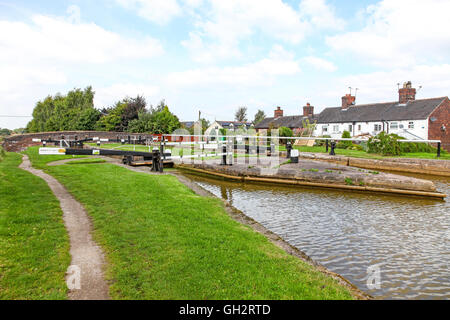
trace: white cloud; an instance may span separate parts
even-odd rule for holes
[[[104,68],[110,63],[155,57],[163,53],[163,47],[157,39],[146,37],[139,39],[129,38],[107,30],[93,23],[82,22],[79,7],[71,6],[67,11],[69,17],[58,17],[39,15],[30,16],[30,22],[24,22],[5,20],[0,20],[0,75],[0,102],[0,114],[16,114],[25,115],[30,114],[36,102],[49,94],[54,94],[59,90],[72,89],[74,85],[83,87],[93,83],[94,79],[84,79],[79,82],[73,78],[85,72],[90,72],[94,67]]]
[[[310,19],[311,23],[316,27],[322,29],[334,29],[339,30],[343,29],[346,24],[345,20],[338,18],[335,13],[334,8],[326,4],[325,0],[302,0],[299,6],[301,16],[303,16]]]
[[[189,49],[194,60],[200,62],[211,62],[217,59],[235,58],[241,56],[239,46],[241,41],[254,35],[259,32],[268,37],[283,41],[290,44],[299,44],[314,28],[342,28],[342,21],[336,18],[333,9],[323,1],[315,4],[308,0],[304,0],[300,5],[301,9],[297,10],[281,0],[210,0],[207,10],[196,16],[195,21],[196,29],[189,33],[189,39],[183,41],[182,45]]]
[[[331,62],[327,60],[314,56],[308,56],[302,59],[304,60],[304,61],[312,66],[317,69],[326,71],[331,72],[337,71],[337,67]]]
[[[435,62],[446,62],[450,57],[450,20],[448,16],[450,1],[434,0],[425,1],[413,0],[384,0],[375,5],[371,5],[366,8],[365,15],[366,26],[360,31],[350,32],[327,38],[327,43],[335,50],[345,53],[350,53],[364,61],[381,67],[396,67]]]
[[[151,103],[153,97],[154,97],[160,92],[160,88],[157,86],[139,83],[140,84],[132,83],[118,83],[110,86],[101,88],[95,89],[94,105],[98,108],[101,108],[110,106],[121,99],[125,98],[126,96],[131,97],[135,97],[138,95],[143,96],[147,99],[147,103]]]
[[[182,11],[179,5],[176,0],[116,0],[117,3],[128,9],[136,11],[138,15],[148,20],[160,25],[164,25],[168,23],[175,17],[180,15]],[[198,3],[194,1],[190,1],[189,4],[193,5],[197,5]]]
[[[28,61],[33,60],[37,61],[55,59],[59,61],[91,63],[104,63],[123,58],[147,58],[163,54],[163,48],[159,41],[153,38],[147,37],[139,40],[126,38],[116,33],[108,31],[92,23],[71,23],[65,19],[40,15],[34,15],[31,24],[22,22],[0,21],[0,30],[9,30],[0,34],[0,46],[5,49],[0,51],[0,58],[6,60],[15,60]]]
[[[267,86],[273,83],[277,76],[292,75],[299,73],[300,69],[298,62],[294,60],[293,54],[285,51],[281,46],[274,46],[268,57],[253,63],[246,64],[241,66],[225,67],[212,67],[195,69],[179,72],[170,73],[167,77],[166,81],[168,85],[177,87],[227,85],[232,86]]]

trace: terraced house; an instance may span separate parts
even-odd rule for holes
[[[389,133],[395,133],[407,139],[432,140],[441,140],[443,148],[450,150],[450,135],[448,131],[450,127],[450,102],[448,97],[440,97],[415,100],[416,89],[412,87],[411,82],[407,82],[399,90],[399,101],[358,105],[355,104],[355,96],[348,94],[342,97],[342,105],[338,107],[324,109],[317,117],[317,126],[315,132],[315,136],[329,135],[334,138],[341,137],[344,130],[349,131],[353,137],[368,135],[374,136],[382,131]]]

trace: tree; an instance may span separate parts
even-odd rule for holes
[[[12,131],[6,128],[0,128],[0,136],[9,136],[12,132]]]
[[[180,128],[180,123],[178,117],[171,113],[169,110],[168,106],[166,105],[162,111],[155,114],[153,121],[153,125],[152,132],[156,134],[172,133],[174,130]]]
[[[266,115],[264,111],[262,110],[258,110],[254,117],[254,119],[253,123],[255,126],[260,123],[260,122],[266,118]]]
[[[103,114],[96,124],[96,129],[102,131],[120,131],[122,128],[122,116],[124,111],[127,106],[126,100],[121,100],[123,101],[119,101],[112,107],[102,110],[102,114]]]
[[[247,107],[239,107],[235,114],[235,120],[241,122],[247,122]]]
[[[26,132],[58,131],[71,130],[91,130],[80,125],[80,117],[83,117],[83,121],[90,117],[95,116],[93,101],[95,93],[90,86],[83,90],[79,89],[75,89],[68,92],[65,96],[58,93],[54,96],[48,96],[42,101],[38,101],[33,111],[33,118],[27,125]],[[89,124],[92,128],[92,124],[88,121]]]
[[[100,111],[94,108],[89,108],[82,111],[76,123],[75,128],[77,130],[95,130],[96,128],[97,121],[98,121],[101,115]]]
[[[128,127],[128,131],[133,132],[139,133],[144,132],[148,132],[158,134],[164,134],[171,133],[175,130],[181,127],[178,117],[177,117],[169,111],[170,110],[163,99],[155,108],[151,105],[149,111],[146,110],[139,113],[138,119],[131,120]]]
[[[128,130],[129,122],[133,120],[135,120],[139,118],[139,114],[146,111],[146,102],[144,97],[138,95],[136,98],[128,98],[124,99],[124,102],[126,102],[126,107],[125,107],[121,116],[121,122],[119,127],[119,131],[126,131]]]

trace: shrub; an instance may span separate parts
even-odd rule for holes
[[[401,140],[403,140],[406,138],[396,135],[397,134],[392,134],[396,139],[400,141],[400,146],[402,154],[403,153],[436,153],[438,149],[434,147],[427,143],[420,143],[406,142],[402,143]]]
[[[340,149],[347,149],[352,146],[352,141],[339,141],[339,142],[336,147]],[[351,135],[349,131],[344,130],[342,136],[342,138],[351,138]]]
[[[282,137],[293,137],[294,135],[292,129],[285,127],[280,127],[279,130],[279,136]],[[280,138],[280,143],[282,144],[286,144],[289,140],[292,144],[292,141],[291,140],[281,139]]]
[[[316,140],[315,143],[316,146],[324,146],[326,144],[326,140]],[[331,139],[331,136],[329,135],[324,135],[320,138],[326,138]]]
[[[398,141],[397,135],[389,134],[384,133],[386,132],[381,132],[376,136],[369,139],[368,144],[368,153],[375,153],[385,155],[397,156],[402,154],[400,143]]]
[[[351,146],[346,149],[353,150],[364,151],[364,147],[362,145],[356,144],[352,144]]]

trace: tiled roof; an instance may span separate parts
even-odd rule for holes
[[[276,118],[272,117],[264,118],[259,124],[255,126],[255,129],[267,129],[272,126],[273,128],[286,127],[293,129],[294,128],[303,128],[303,121],[309,118],[309,122],[312,123],[316,120],[318,115],[314,115],[313,117],[305,117],[302,115],[296,115],[292,116],[285,116]]]
[[[329,123],[352,122],[360,122],[379,121],[383,120],[387,121],[404,120],[420,120],[425,119],[448,97],[438,97],[440,98],[423,99],[410,101],[405,104],[400,104],[398,102],[393,102],[359,105],[351,106],[344,111],[341,107],[329,108],[324,109],[318,116],[318,123]]]
[[[247,122],[233,121],[215,121],[218,123],[223,127],[225,128],[230,126],[232,123],[234,127],[241,127],[242,125],[251,126],[252,124],[251,122]]]

